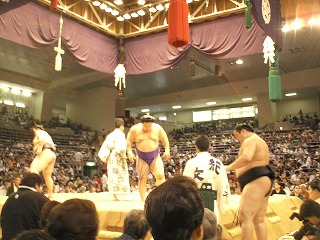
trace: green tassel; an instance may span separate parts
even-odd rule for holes
[[[271,64],[271,65],[269,69],[269,75],[268,79],[269,87],[269,100],[273,102],[280,102],[282,99],[282,82],[279,69],[279,57],[278,52],[279,51],[275,50],[275,62]]]
[[[246,28],[251,28],[252,26],[251,15],[251,11],[252,5],[250,1],[251,0],[245,0],[244,2],[247,6],[245,10],[245,16]]]
[[[282,86],[281,77],[279,73],[279,68],[271,67],[270,66],[269,73],[268,81],[269,85],[269,100],[273,102],[280,102],[282,99]]]

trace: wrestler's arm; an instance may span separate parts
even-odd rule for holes
[[[134,134],[135,136],[135,129],[134,131],[135,126],[132,126],[129,131],[127,135],[127,156],[130,162],[133,163],[134,161],[134,155],[132,151],[132,146],[135,140]]]
[[[162,143],[162,144],[165,149],[165,151],[162,157],[165,161],[170,159],[170,146],[168,138],[166,133],[164,129],[159,125],[159,137]]]
[[[231,171],[235,170],[244,166],[250,161],[252,161],[254,155],[256,150],[256,144],[257,146],[255,139],[249,138],[251,139],[246,139],[242,144],[240,154],[236,160],[231,164],[228,166],[226,166],[226,171]]]

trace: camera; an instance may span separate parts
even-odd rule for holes
[[[291,221],[292,220],[295,218],[299,219],[298,220],[303,222],[303,225],[298,231],[294,232],[292,236],[293,236],[295,240],[300,240],[306,235],[315,235],[316,229],[310,222],[297,213],[293,213],[290,217]]]

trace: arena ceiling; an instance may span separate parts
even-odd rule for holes
[[[135,104],[136,100],[143,99],[149,97],[207,87],[215,85],[268,77],[268,66],[263,64],[263,54],[241,58],[245,62],[241,65],[233,64],[236,59],[231,59],[216,61],[191,49],[186,58],[170,69],[142,75],[132,76],[127,76],[125,94],[127,108],[133,112],[138,112],[143,108],[148,108],[153,112],[172,111],[172,104],[158,104],[153,106],[147,105]],[[57,73],[54,69],[54,60],[56,53],[51,46],[33,49],[4,40],[0,38],[0,81],[9,82],[13,84],[25,86],[28,78],[28,87],[35,90],[50,90],[66,96],[69,92],[100,87],[114,88],[114,77],[101,72],[97,72],[82,66],[75,61],[70,53],[66,52],[63,57],[63,70]],[[99,31],[117,38],[121,36],[128,38],[143,34],[149,34],[166,29],[166,10],[152,14],[148,13],[144,16],[120,22],[112,15],[93,5],[93,1],[77,0],[59,0],[59,10],[65,14]],[[307,25],[296,31],[289,31],[283,35],[283,49],[280,55],[280,66],[281,74],[298,72],[304,70],[320,68],[320,25],[312,27]],[[198,0],[189,4],[191,23],[195,24],[202,21],[213,20],[218,17],[226,17],[232,14],[243,14],[244,5],[242,0],[234,0],[208,1]],[[314,15],[320,23],[320,0],[281,0],[281,7],[283,23],[291,22],[297,17],[302,18],[307,21]],[[118,11],[122,15],[143,9],[147,11],[151,6],[164,5],[170,1],[164,0],[150,0],[142,7],[137,5],[135,0],[123,0],[124,4],[120,6],[115,5],[112,1],[99,1],[109,7]],[[194,96],[183,102],[183,109],[189,109],[206,107],[205,102],[214,99],[203,99],[199,96]],[[220,98],[217,105],[227,105],[241,103],[241,96],[227,96],[224,98]],[[320,83],[318,88],[308,89],[298,89],[306,95],[320,91]],[[48,8],[50,0],[36,0],[43,8]],[[215,65],[220,65],[222,70],[222,77],[215,75]],[[55,104],[63,108],[63,98],[59,98]],[[191,71],[190,58],[194,58],[194,75]]]

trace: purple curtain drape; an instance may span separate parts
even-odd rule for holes
[[[128,75],[144,74],[164,69],[172,66],[186,56],[191,47],[206,55],[216,59],[226,59],[235,58],[262,53],[263,45],[262,45],[265,38],[265,34],[254,20],[251,28],[246,30],[245,23],[245,19],[244,15],[235,15],[227,18],[223,18],[191,26],[190,31],[191,36],[190,44],[184,48],[177,49],[169,45],[167,39],[167,32],[163,32],[151,35],[125,40],[126,62],[126,70]]]
[[[176,49],[168,44],[168,40],[167,31],[140,37],[125,39],[124,43],[126,60],[125,64],[127,75],[135,75],[148,73],[158,71],[173,66],[186,56],[189,50],[193,48],[202,53],[216,59],[228,59],[257,54],[262,52],[265,34],[253,19],[252,29],[245,29],[245,16],[241,14],[193,25],[190,28],[190,44],[184,48]],[[30,2],[23,4],[20,2],[28,2],[25,0],[20,0],[7,3],[0,2],[0,37],[11,41],[31,47],[39,47],[51,44],[58,40],[59,30],[59,14],[54,13],[34,3]],[[62,40],[65,46],[74,56],[77,62],[89,68],[110,74],[112,74],[118,63],[118,42],[116,39],[106,36],[65,17],[62,32]]]
[[[0,38],[6,39],[16,43],[35,48],[46,46],[58,41],[59,33],[59,23],[60,15],[52,12],[34,3],[30,2],[22,4],[23,0],[19,0],[20,2],[15,1],[7,3],[0,3]],[[63,48],[67,48],[75,58],[77,62],[86,67],[109,74],[113,74],[114,70],[118,63],[117,55],[118,53],[118,45],[117,40],[107,36],[71,20],[63,16],[62,41],[64,44]]]

